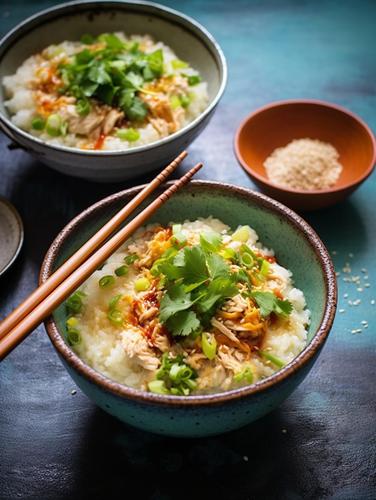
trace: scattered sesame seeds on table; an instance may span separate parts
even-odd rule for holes
[[[338,311],[333,329],[317,363],[307,378],[279,409],[251,425],[230,434],[208,439],[183,440],[162,438],[127,428],[97,408],[76,388],[62,366],[41,326],[0,365],[0,497],[50,499],[112,498],[137,488],[139,498],[172,499],[201,497],[238,500],[249,498],[288,499],[374,499],[376,487],[374,473],[376,466],[375,417],[376,387],[374,380],[376,341],[376,224],[374,202],[376,195],[376,173],[346,202],[324,211],[305,215],[331,252],[338,275],[339,293]],[[335,2],[328,0],[298,2],[291,0],[271,1],[182,0],[161,2],[194,17],[211,31],[223,48],[229,64],[229,82],[225,95],[208,127],[189,149],[190,155],[180,172],[202,159],[206,164],[198,177],[223,181],[254,188],[253,183],[237,164],[231,148],[235,129],[245,115],[268,102],[299,97],[328,100],[352,109],[376,131],[375,2]],[[25,245],[17,262],[0,281],[0,318],[35,287],[42,257],[58,231],[75,215],[92,203],[109,194],[131,185],[126,183],[100,185],[63,176],[40,165],[22,150],[8,150],[9,139],[0,136],[0,194],[11,200],[19,210],[25,225]],[[27,16],[53,4],[58,0],[15,0],[0,10],[0,29],[4,33]],[[151,178],[135,179],[132,184],[143,183]],[[182,492],[180,479],[188,476]]]

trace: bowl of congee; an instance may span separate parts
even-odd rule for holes
[[[312,228],[292,210],[262,194],[231,185],[213,182],[194,181],[170,199],[62,304],[45,323],[48,334],[63,364],[82,391],[104,410],[127,424],[151,432],[173,436],[207,436],[230,431],[250,423],[276,408],[303,380],[313,365],[329,333],[334,317],[337,299],[336,280],[331,260],[325,247]],[[95,204],[80,214],[59,233],[46,255],[40,274],[41,283],[114,214],[140,191],[140,186],[113,195]]]
[[[38,13],[17,26],[0,43],[0,126],[9,137],[48,166],[70,175],[98,181],[112,181],[128,179],[164,166],[192,142],[208,123],[223,93],[227,78],[226,62],[220,47],[211,35],[194,20],[176,11],[153,3],[117,1],[105,2],[88,1],[63,4]]]

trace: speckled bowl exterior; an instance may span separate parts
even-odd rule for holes
[[[126,180],[163,167],[192,142],[208,124],[224,91],[227,80],[227,68],[225,58],[218,44],[207,30],[194,20],[176,11],[160,5],[149,2],[111,1],[86,1],[62,4],[43,11],[29,18],[17,26],[0,41],[0,127],[12,140],[38,158],[41,162],[62,173],[91,180],[104,182]],[[209,104],[199,116],[182,129],[167,137],[153,143],[123,151],[86,151],[60,146],[53,146],[44,142],[13,125],[5,108],[3,90],[1,83],[4,76],[13,74],[26,58],[40,51],[49,45],[66,40],[79,40],[83,33],[97,34],[124,30],[128,34],[148,34],[170,46],[181,59],[189,61],[192,66],[200,71],[202,77],[208,84]]]
[[[151,432],[172,436],[198,437],[224,433],[248,424],[276,408],[301,382],[310,370],[326,340],[334,318],[337,300],[336,278],[330,256],[318,236],[306,222],[288,208],[262,194],[230,185],[213,182],[194,181],[174,196],[149,220],[166,224],[172,219],[176,222],[214,215],[235,229],[239,224],[250,224],[257,232],[262,242],[275,250],[279,262],[293,272],[295,285],[303,291],[312,314],[308,345],[296,359],[274,375],[250,386],[215,394],[184,397],[156,395],[127,387],[110,380],[85,364],[65,342],[65,306],[60,306],[45,324],[49,336],[64,365],[76,383],[97,405],[126,423]],[[111,196],[97,203],[79,215],[61,231],[51,246],[42,265],[40,281],[44,282],[53,271],[133,196],[142,188],[136,187]]]

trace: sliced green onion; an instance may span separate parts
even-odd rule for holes
[[[149,280],[145,277],[144,277],[137,279],[134,284],[135,290],[138,292],[145,291],[149,288],[151,284]]]
[[[285,366],[285,362],[280,359],[272,354],[271,354],[268,352],[259,350],[258,353],[265,359],[271,362],[279,368],[281,368]]]
[[[148,383],[148,385],[149,391],[158,394],[169,394],[169,391],[165,384],[166,383],[162,380],[154,380]]]
[[[173,110],[177,109],[178,108],[182,106],[180,98],[176,95],[172,95],[170,98],[170,104]]]
[[[247,242],[251,235],[250,227],[248,226],[241,226],[233,233],[232,238],[234,241]]]
[[[178,69],[183,69],[188,67],[188,63],[179,59],[176,59],[171,61],[171,66],[172,64],[173,69],[177,70]]]
[[[116,275],[116,276],[121,277],[119,276],[124,276],[128,273],[129,269],[127,265],[122,265],[114,271]]]
[[[189,86],[192,86],[196,85],[201,82],[201,77],[198,75],[188,75],[187,78]]]
[[[127,256],[124,259],[125,264],[130,265],[134,263],[135,261],[139,259],[138,255],[136,254],[131,254]]]
[[[127,129],[118,129],[116,133],[117,137],[121,139],[121,140],[125,140],[129,142],[134,142],[140,139],[140,132],[137,130],[133,128],[129,128]]]
[[[105,288],[106,287],[111,286],[115,283],[115,279],[114,276],[110,275],[105,275],[100,279],[98,283],[101,288]]]
[[[172,232],[174,239],[177,243],[181,244],[185,243],[186,239],[186,238],[182,231],[182,225],[180,224],[174,224],[172,227]]]
[[[91,109],[91,107],[90,103],[88,99],[79,99],[77,102],[75,107],[77,112],[80,116],[84,116],[88,115]]]
[[[227,247],[225,248],[219,252],[220,254],[223,258],[231,260],[235,258],[236,256],[236,252],[231,247]]]
[[[123,317],[121,311],[118,310],[114,308],[112,308],[107,314],[107,318],[114,324],[118,326],[123,324]]]
[[[201,344],[202,350],[205,355],[209,360],[213,360],[215,358],[217,349],[217,342],[214,335],[212,335],[206,332],[203,332],[202,335],[201,340]]]
[[[68,318],[66,322],[66,325],[68,329],[76,327],[78,323],[78,319],[76,317],[72,316],[73,317]]]
[[[67,340],[69,345],[71,346],[78,345],[81,341],[81,337],[80,333],[77,329],[73,328],[69,328],[67,331]]]
[[[62,120],[59,114],[52,114],[47,118],[46,125],[46,130],[49,135],[53,137],[58,137],[61,133]]]
[[[81,312],[83,304],[82,299],[85,295],[82,291],[77,291],[68,298],[66,302],[66,306],[70,314],[77,314]]]
[[[269,274],[270,267],[270,263],[265,259],[263,259],[260,270],[261,275],[265,277]]]
[[[240,260],[241,264],[248,268],[252,268],[254,261],[253,257],[248,253],[244,253],[240,255]]]
[[[180,102],[182,107],[185,108],[189,106],[192,100],[190,96],[185,95],[181,95],[180,98]]]
[[[118,302],[122,296],[123,295],[119,294],[111,298],[108,305],[109,310],[115,309],[116,306]]]
[[[38,130],[40,131],[44,129],[46,124],[46,120],[39,116],[38,116],[32,119],[31,125],[34,130]]]
[[[247,366],[240,372],[234,375],[233,380],[238,383],[241,382],[245,381],[249,383],[250,385],[253,381],[253,374],[251,368],[248,366]]]
[[[179,382],[185,380],[183,381],[190,379],[193,373],[191,368],[188,366],[184,364],[182,365],[178,363],[174,363],[171,367],[169,372],[169,376],[172,381],[175,382]]]

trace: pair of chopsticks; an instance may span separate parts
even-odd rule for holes
[[[0,360],[4,359],[12,350],[76,289],[128,239],[144,222],[176,192],[189,182],[193,175],[202,167],[202,163],[197,164],[153,201],[149,205],[109,239],[105,241],[136,208],[172,173],[188,154],[184,151],[173,161],[150,183],[112,218],[74,254],[23,302],[0,323]]]

